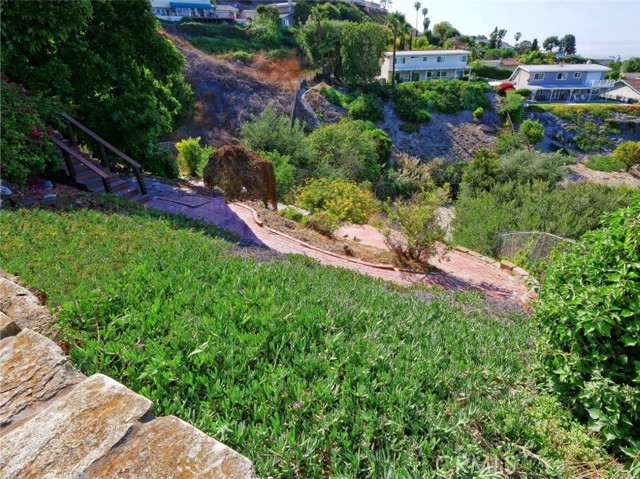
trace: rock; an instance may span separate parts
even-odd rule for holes
[[[21,330],[13,321],[3,328],[3,336],[5,328],[19,333],[5,338],[0,341],[0,395],[0,422],[4,430],[13,423],[23,421],[62,391],[84,379],[83,375],[74,369],[57,345],[43,336],[28,329]]]
[[[177,418],[171,416],[152,420],[136,429],[124,443],[114,448],[107,455],[90,466],[83,475],[94,479],[105,478],[133,479],[142,478],[172,478],[179,477],[184,479],[197,478],[251,478],[255,477],[251,461],[235,451],[213,439]]]
[[[46,194],[48,195],[44,195],[42,199],[45,201],[55,201],[53,200],[57,199],[57,194]]]
[[[516,267],[516,265],[508,261],[501,261],[500,264],[500,269],[511,271],[512,270]]]
[[[0,340],[9,337],[17,335],[20,331],[20,327],[10,318],[4,314],[5,313],[0,312]]]
[[[153,407],[151,402],[104,375],[96,374],[74,386],[68,394],[52,403],[30,419],[28,425],[14,429],[0,437],[0,478],[30,477],[80,477],[89,466],[104,456],[129,433],[134,425],[140,425],[139,421]],[[154,454],[154,462],[161,459]],[[166,460],[176,459],[171,457]]]
[[[0,278],[0,311],[4,313],[12,319],[16,324],[22,328],[29,328],[39,332],[52,332],[51,326],[53,319],[47,308],[41,304],[35,296],[28,290],[9,280],[4,278]]]
[[[47,180],[44,180],[42,184],[43,188],[48,190],[53,189],[53,184],[51,181]]]

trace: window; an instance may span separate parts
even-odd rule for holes
[[[581,78],[582,74],[581,72],[577,72],[573,73],[573,78]]]
[[[416,56],[412,56],[409,58],[414,59],[419,58]]]
[[[466,63],[467,61],[467,57],[468,56],[464,55],[462,56],[461,57],[461,61]]]
[[[534,76],[534,80],[543,80],[545,75],[544,73],[535,73]]]
[[[566,80],[567,78],[567,73],[558,73],[556,79],[559,80]]]
[[[444,56],[438,56],[437,58],[437,62],[440,63],[444,62],[445,60]]]
[[[551,94],[551,99],[554,100],[559,99],[561,95],[561,90],[553,90]]]
[[[406,60],[405,58],[396,58],[396,59],[395,63],[398,64],[404,64]]]
[[[422,56],[422,60],[425,62],[428,61],[428,57],[424,56],[423,58]]]

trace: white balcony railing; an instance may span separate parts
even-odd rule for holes
[[[593,88],[611,88],[614,86],[615,82],[614,80],[590,80],[585,82],[585,86]]]

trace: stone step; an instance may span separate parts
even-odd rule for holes
[[[5,278],[0,278],[0,310],[8,316],[18,325],[22,328],[29,328],[38,332],[51,333],[51,316],[47,308],[39,303],[38,299],[27,289]]]
[[[104,479],[117,478],[122,479],[155,478],[159,479],[179,477],[183,479],[208,478],[253,478],[253,465],[247,458],[175,417],[170,416],[155,419],[138,427],[120,444],[113,449],[104,457],[93,464],[86,470],[85,477],[95,479]]]
[[[107,376],[97,374],[86,379],[72,388],[69,393],[59,400],[54,401],[25,424],[0,437],[0,478],[65,478],[80,477],[89,466],[104,456],[129,433],[152,408],[152,403]]]
[[[70,365],[68,359],[57,345],[43,336],[29,329],[20,330],[19,326],[12,322],[18,333],[0,340],[0,407],[0,438],[19,425],[27,421],[49,403],[53,398],[57,397],[68,388],[82,381],[85,377]]]

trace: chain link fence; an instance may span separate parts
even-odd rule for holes
[[[565,247],[576,243],[574,241],[548,233],[540,232],[509,232],[497,234],[494,250],[498,257],[512,259],[523,254],[527,261],[532,262],[546,261],[549,257],[552,251],[558,248]]]

